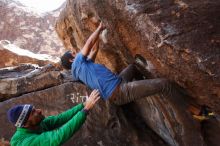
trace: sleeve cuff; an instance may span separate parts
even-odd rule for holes
[[[83,108],[81,111],[82,112],[86,114],[87,116],[89,114],[89,110]]]

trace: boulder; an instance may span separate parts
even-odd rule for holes
[[[36,91],[54,86],[60,84],[62,76],[60,72],[53,66],[49,64],[43,67],[38,67],[31,65],[23,65],[12,68],[4,68],[0,70],[0,76],[1,74],[0,81],[0,101],[6,100],[7,98],[11,98],[20,95]]]
[[[200,122],[196,121],[188,110],[192,104],[198,106],[204,104],[208,105],[216,114],[220,114],[219,99],[220,95],[219,60],[220,53],[219,48],[219,10],[220,2],[207,0],[190,1],[177,0],[173,1],[131,0],[104,0],[100,1],[96,0],[68,0],[56,23],[56,29],[58,34],[66,48],[70,49],[80,50],[89,36],[97,27],[99,20],[101,20],[107,25],[107,31],[101,35],[100,50],[97,57],[97,62],[103,64],[114,72],[118,73],[129,64],[134,62],[134,58],[135,54],[140,54],[146,59],[148,63],[143,72],[147,78],[165,77],[177,83],[173,87],[172,94],[167,95],[159,94],[141,99],[123,106],[117,106],[108,101],[100,100],[90,113],[83,127],[65,145],[136,146],[151,146],[155,145],[168,146],[187,146],[191,145],[200,146],[218,146],[220,133],[219,119],[215,118]],[[84,84],[72,82],[70,74],[50,65],[42,67],[37,67],[29,65],[23,65],[17,67],[0,69],[0,93],[1,99],[0,108],[0,121],[1,119],[0,138],[7,141],[10,140],[15,128],[9,124],[6,117],[6,113],[9,108],[15,104],[30,103],[44,110],[45,115],[50,115],[57,114],[83,101],[82,96],[87,96],[91,92]],[[151,76],[146,75],[147,70],[151,72]]]
[[[142,54],[152,65],[155,76],[159,76],[168,78],[174,80],[187,90],[197,103],[202,104],[206,104],[213,108],[216,112],[220,113],[220,107],[216,104],[220,102],[219,84],[220,82],[220,72],[219,68],[220,64],[219,57],[220,53],[219,46],[219,35],[220,31],[219,22],[219,9],[220,1],[201,0],[196,2],[192,1],[185,2],[181,0],[169,1],[133,0],[112,1],[106,0],[101,2],[85,0],[81,1],[70,1],[66,4],[66,8],[61,13],[56,25],[56,29],[66,48],[76,47],[77,52],[81,48],[89,36],[95,29],[97,25],[97,21],[101,19],[106,25],[108,30],[107,37],[108,42],[100,45],[101,50],[98,56],[98,61],[105,65],[114,71],[118,72],[128,63],[132,62],[132,57],[136,54]]]
[[[43,66],[50,63],[55,64],[59,62],[59,58],[57,57],[52,57],[51,55],[43,54],[36,54],[30,51],[23,49],[20,48],[12,44],[8,41],[4,40],[5,41],[0,41],[0,51],[1,55],[0,62],[0,68],[8,67],[13,66],[15,66],[23,63],[23,64],[27,63],[36,64],[40,66]]]
[[[100,43],[100,50],[97,58],[97,62],[103,64],[114,72],[119,73],[128,64],[133,62],[135,54],[141,54],[144,58],[148,60],[148,70],[152,73],[154,77],[164,77],[174,81],[184,88],[188,94],[183,94],[179,93],[169,97],[162,98],[161,96],[157,97],[143,99],[134,103],[132,111],[139,109],[139,113],[145,123],[151,128],[170,145],[178,145],[182,146],[195,145],[208,145],[201,132],[200,124],[192,118],[192,116],[187,110],[190,104],[200,105],[204,104],[210,106],[214,112],[220,114],[220,107],[218,106],[220,102],[220,77],[220,71],[218,67],[220,63],[219,57],[220,53],[219,46],[219,8],[220,2],[218,1],[201,0],[197,1],[188,1],[176,0],[174,1],[130,0],[113,1],[107,0],[100,1],[96,0],[91,1],[87,0],[71,0],[66,3],[65,8],[60,15],[56,25],[56,29],[66,48],[71,48],[79,51],[83,46],[88,37],[96,28],[99,20],[101,20],[107,25],[107,31],[106,40]],[[220,133],[212,133],[217,136]]]
[[[149,128],[147,133],[143,134],[144,139],[138,138],[136,129],[129,124],[129,119],[126,119],[121,109],[100,99],[99,103],[90,111],[90,112],[85,123],[81,129],[66,143],[64,145],[68,146],[71,145],[104,145],[109,146],[113,145],[120,146],[127,146],[150,145],[148,146],[158,145],[167,146],[167,144],[162,140],[153,132]],[[51,115],[55,115],[75,105],[84,101],[80,96],[85,96],[89,94],[90,90],[80,83],[67,82],[63,84],[46,89],[26,94],[0,103],[1,126],[0,131],[0,136],[6,140],[10,140],[11,137],[15,131],[15,127],[8,122],[6,115],[7,110],[11,107],[17,104],[33,104],[36,108],[41,108],[46,116]],[[149,138],[154,136],[154,139]]]

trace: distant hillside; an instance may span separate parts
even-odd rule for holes
[[[0,40],[8,40],[15,45],[21,48],[30,50],[31,51],[35,53],[46,54],[57,56],[61,55],[64,50],[62,43],[59,39],[54,29],[54,26],[56,19],[59,15],[61,8],[49,13],[39,14],[22,5],[21,3],[15,1],[9,0],[5,1],[0,1],[0,36]]]

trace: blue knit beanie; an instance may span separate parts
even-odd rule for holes
[[[27,104],[23,104],[25,105],[17,105],[8,110],[7,115],[9,121],[17,127],[23,127],[26,122],[27,121],[30,114],[33,108],[33,105]]]

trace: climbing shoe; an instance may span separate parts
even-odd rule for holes
[[[148,64],[145,58],[140,55],[141,54],[136,54],[135,57],[135,63],[138,67],[142,67],[146,69],[147,69]]]
[[[135,60],[134,64],[142,76],[141,78],[143,79],[143,80],[148,78],[152,78],[152,75],[149,70],[147,61],[146,60],[146,59],[139,54],[136,54],[135,56]]]
[[[210,111],[210,108],[208,106],[204,105],[202,105],[200,111],[198,115],[193,115],[194,118],[200,121],[202,121],[207,120],[216,116],[214,112]]]

